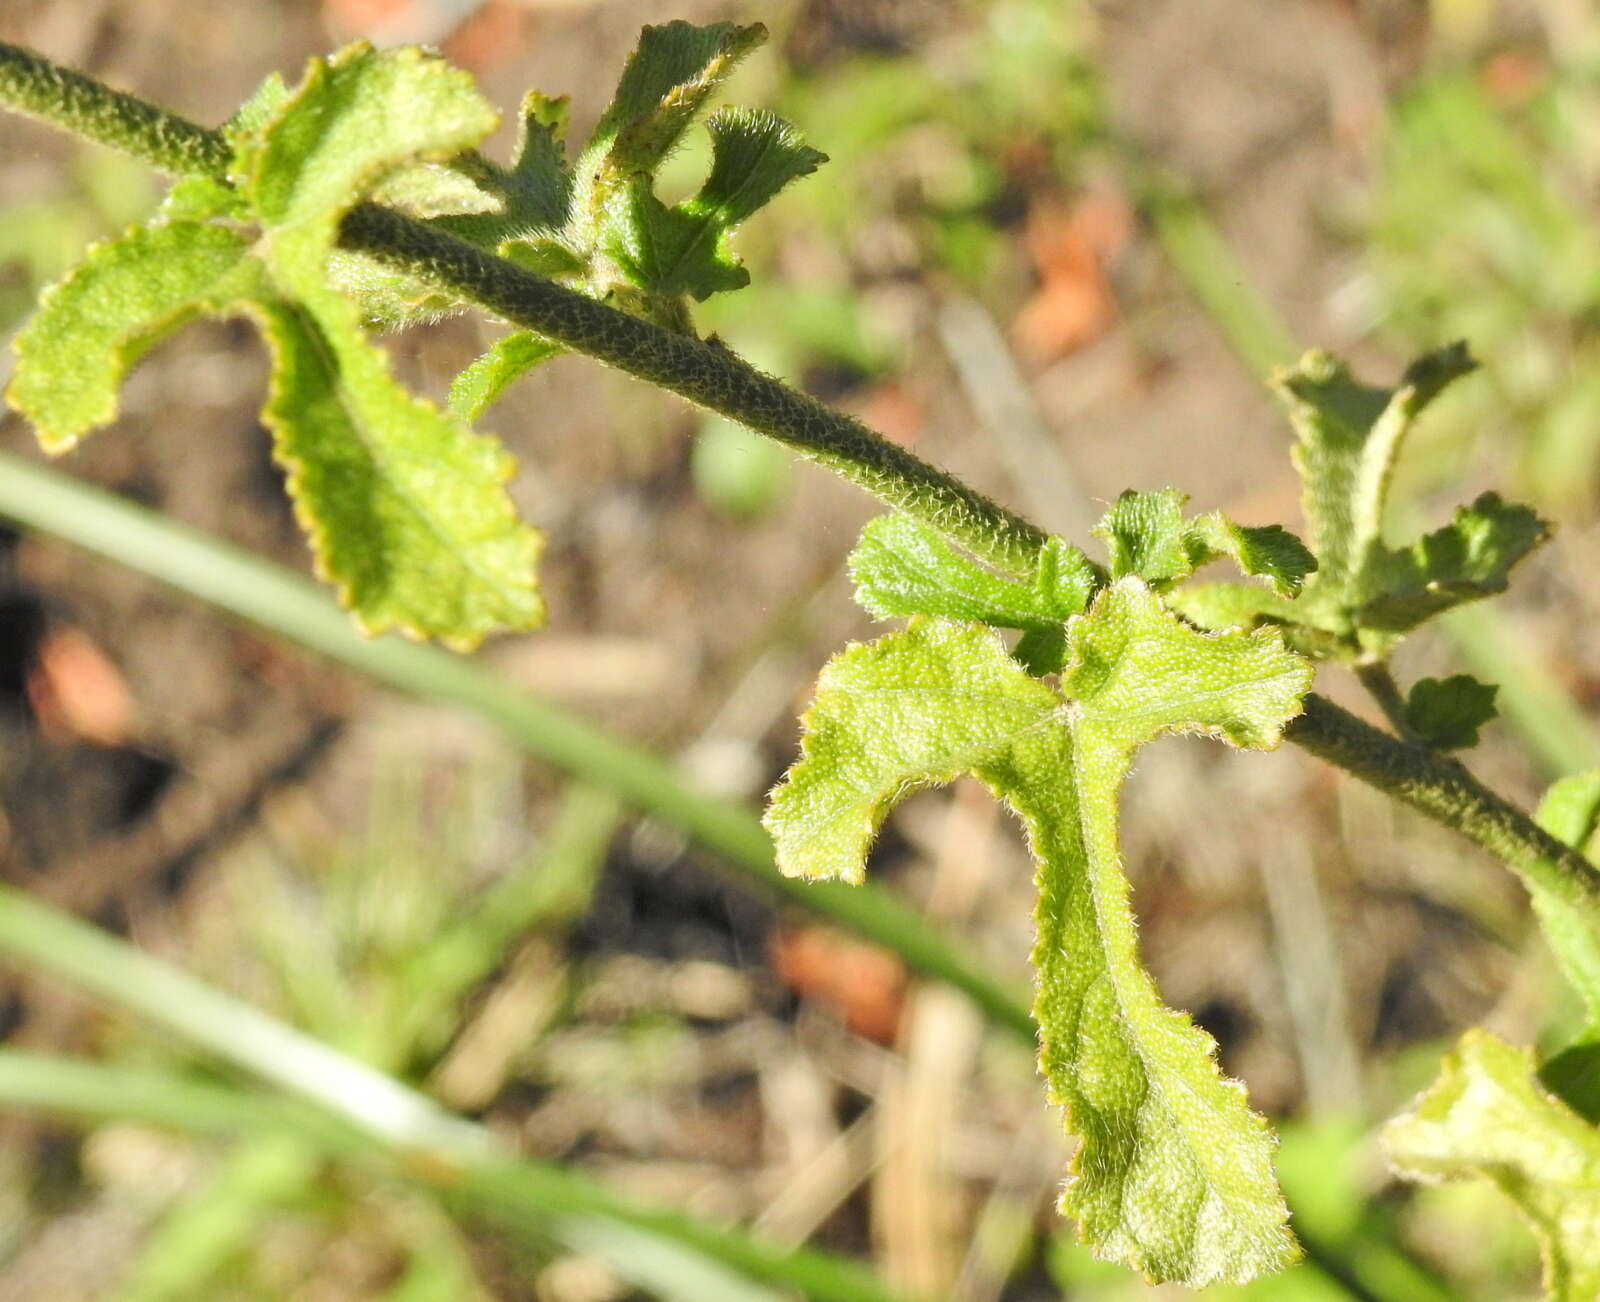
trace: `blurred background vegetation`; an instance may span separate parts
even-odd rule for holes
[[[438,43],[508,109],[527,85],[570,96],[580,134],[598,113],[643,22],[759,18],[774,34],[727,96],[790,116],[833,159],[739,236],[754,285],[706,306],[703,329],[1073,538],[1120,489],[1175,486],[1247,523],[1299,523],[1286,433],[1260,378],[1306,345],[1337,350],[1385,381],[1417,350],[1466,336],[1485,368],[1443,400],[1403,469],[1409,509],[1426,518],[1490,485],[1526,496],[1561,527],[1509,598],[1405,652],[1406,674],[1471,666],[1507,691],[1474,767],[1527,803],[1551,776],[1599,763],[1600,575],[1592,564],[1600,484],[1600,23],[1581,0],[791,0],[760,5],[658,0],[6,0],[0,35],[212,123],[265,76],[352,37]],[[1086,1258],[1050,1209],[1068,1154],[1020,1039],[902,961],[757,890],[667,816],[639,819],[594,771],[536,761],[479,716],[406,697],[166,591],[130,569],[18,531],[0,548],[0,874],[471,1117],[502,1142],[642,1203],[863,1259],[903,1295],[979,1302],[1172,1296]],[[1282,1174],[1313,1261],[1221,1299],[1516,1299],[1538,1295],[1533,1241],[1487,1188],[1404,1188],[1386,1178],[1371,1137],[1471,1022],[1534,1043],[1570,1016],[1511,879],[1463,847],[1295,754],[1235,755],[1175,740],[1146,754],[1127,795],[1127,848],[1146,956],[1169,999],[1193,1011],[1283,1133]],[[550,630],[484,652],[502,692],[525,692],[651,748],[702,793],[755,803],[788,761],[814,673],[841,640],[870,635],[840,569],[870,502],[777,449],[579,359],[560,359],[520,386],[487,421],[522,459],[517,497],[549,537]],[[657,1235],[549,1199],[509,1227],[476,1203],[455,1216],[402,1169],[316,1143],[291,1124],[185,1135],[178,1092],[144,1106],[93,1121],[0,1110],[0,1299],[617,1300],[791,1297],[800,1274],[755,1283]],[[64,463],[71,473],[292,568],[306,564],[254,415],[264,367],[249,330],[211,324],[157,351],[134,378],[120,424]],[[877,853],[878,876],[969,946],[1008,989],[1024,983],[1032,886],[1015,832],[977,790],[961,786],[908,803]],[[0,131],[0,333],[86,244],[150,210],[159,191],[138,166],[9,117]],[[0,968],[0,1025],[10,1049],[75,1057],[195,1090],[240,1084],[240,1073],[173,1035],[16,967]],[[406,379],[438,395],[489,333],[465,317],[390,341]],[[693,145],[673,161],[686,191],[707,154]],[[7,415],[3,446],[26,450],[30,434]],[[1366,709],[1330,672],[1321,689]]]

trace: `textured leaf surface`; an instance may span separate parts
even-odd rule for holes
[[[1295,1253],[1271,1170],[1271,1140],[1264,1121],[1248,1110],[1241,1087],[1218,1074],[1212,1039],[1167,1007],[1141,965],[1117,841],[1118,795],[1133,752],[1142,743],[1166,732],[1204,732],[1238,745],[1274,746],[1310,684],[1310,669],[1272,631],[1203,635],[1168,613],[1143,581],[1130,576],[1103,590],[1086,613],[1070,620],[1063,697],[1016,666],[996,636],[981,628],[917,618],[906,631],[845,651],[825,669],[806,726],[802,757],[773,796],[767,819],[783,870],[859,881],[870,842],[887,811],[910,790],[972,772],[1022,816],[1038,867],[1037,1016],[1041,1030],[1041,1069],[1081,1144],[1062,1202],[1093,1250],[1156,1277],[1198,1285],[1221,1279],[1241,1280],[1285,1264]]]
[[[492,252],[509,252],[501,246],[520,247],[523,243],[555,236],[571,216],[572,178],[563,159],[567,101],[531,91],[525,96],[519,115],[518,138],[509,170],[485,164],[490,173],[480,181],[484,192],[494,200],[487,212],[464,206],[435,219],[436,226]],[[565,250],[564,273],[580,269],[584,264],[573,250]]]
[[[1280,526],[1240,526],[1220,513],[1211,513],[1191,521],[1187,532],[1188,548],[1194,569],[1218,557],[1230,557],[1244,575],[1265,579],[1275,593],[1290,598],[1299,592],[1307,576],[1317,568],[1316,559],[1299,539]]]
[[[680,20],[643,28],[637,48],[626,65],[612,103],[598,123],[577,168],[580,177],[604,170],[613,181],[637,171],[654,172],[704,107],[708,98],[736,67],[737,63],[766,39],[766,29],[759,24],[743,27],[725,23],[697,26]]]
[[[1497,686],[1482,683],[1469,675],[1461,674],[1441,680],[1429,677],[1418,680],[1408,693],[1405,704],[1406,723],[1418,739],[1435,748],[1446,750],[1467,748],[1477,745],[1480,728],[1496,716]]]
[[[381,355],[361,338],[349,305],[337,299],[314,314],[299,305],[270,303],[258,310],[276,361],[266,413],[298,512],[310,536],[318,568],[368,631],[395,628],[467,649],[498,629],[536,627],[544,611],[531,579],[539,550],[539,537],[519,524],[503,488],[515,465],[495,441],[475,435],[395,384]],[[350,315],[331,331],[324,326],[340,308]]]
[[[328,247],[339,217],[387,173],[420,160],[444,158],[474,146],[498,126],[498,115],[476,90],[470,75],[413,47],[379,53],[359,42],[327,60],[313,60],[303,83],[279,106],[261,132],[258,144],[244,152],[250,168],[245,180],[257,217],[274,228],[315,227]]]
[[[1307,574],[1318,568],[1315,558],[1295,536],[1279,526],[1248,527],[1238,525],[1217,511],[1186,522],[1182,509],[1188,496],[1173,489],[1150,492],[1127,491],[1120,495],[1093,531],[1106,542],[1109,566],[1113,579],[1133,574],[1162,589],[1218,557],[1231,558],[1246,576],[1264,578],[1279,595],[1289,597],[1298,592]]]
[[[393,627],[467,647],[495,629],[534,627],[544,612],[533,581],[539,537],[520,523],[504,487],[515,466],[498,443],[405,391],[392,377],[386,356],[366,339],[352,304],[325,286],[325,270],[341,214],[369,188],[395,169],[466,150],[492,129],[497,119],[465,74],[414,49],[376,53],[358,44],[328,62],[317,62],[248,148],[250,197],[265,227],[265,259],[281,302],[269,295],[260,311],[278,362],[267,412],[298,510],[311,536],[319,567],[369,630]]]
[[[1590,1302],[1600,1296],[1600,1131],[1539,1087],[1531,1053],[1512,1047],[1483,1030],[1471,1030],[1445,1060],[1440,1077],[1409,1111],[1386,1126],[1383,1140],[1391,1162],[1401,1173],[1427,1180],[1486,1177],[1510,1198],[1538,1238],[1544,1262],[1544,1288],[1553,1302]]]
[[[1496,494],[1486,493],[1468,507],[1459,508],[1451,524],[1424,536],[1409,548],[1394,552],[1380,545],[1371,555],[1368,570],[1355,594],[1361,625],[1387,632],[1405,632],[1445,609],[1506,590],[1510,570],[1549,537],[1549,527],[1527,507],[1504,504]]]
[[[1083,553],[1060,538],[1051,538],[1043,549],[1032,584],[998,575],[959,553],[937,530],[910,515],[894,513],[870,520],[850,555],[849,566],[860,605],[879,618],[925,614],[1022,630],[1053,630],[1084,609],[1101,575]]]
[[[648,177],[636,181],[609,227],[607,250],[635,284],[661,296],[690,295],[701,301],[716,292],[742,288],[750,278],[730,248],[733,230],[770,200],[787,184],[817,169],[826,156],[804,144],[794,127],[769,112],[747,109],[725,109],[714,115],[706,124],[713,141],[713,168],[698,194],[670,209],[655,197]]]
[[[907,630],[841,651],[822,672],[814,702],[804,717],[803,757],[773,794],[766,821],[775,838],[779,864],[790,875],[863,881],[866,853],[879,825],[892,806],[919,787],[947,782],[973,770],[1030,729],[1042,729],[1063,703],[1048,686],[1029,677],[1014,663],[997,637],[985,628],[917,618]]]
[[[231,230],[189,222],[175,223],[136,227],[118,239],[96,246],[64,282],[47,291],[39,310],[16,340],[17,369],[8,390],[8,400],[35,425],[42,445],[53,454],[70,449],[83,434],[116,418],[117,393],[130,367],[154,344],[195,315],[218,308],[236,295],[241,265],[249,250],[244,238]]]
[[[530,332],[515,331],[496,341],[490,349],[461,372],[452,383],[449,395],[449,410],[465,419],[475,420],[490,406],[497,401],[511,384],[534,367],[564,351],[560,345]]]
[[[1294,460],[1301,476],[1304,509],[1322,582],[1342,588],[1360,575],[1373,548],[1379,544],[1389,485],[1402,443],[1420,414],[1451,381],[1471,371],[1475,365],[1462,344],[1456,344],[1425,356],[1410,367],[1395,391],[1373,388],[1355,381],[1342,361],[1316,351],[1275,379],[1299,438]]]
[[[1195,568],[1189,552],[1182,508],[1188,496],[1176,490],[1168,489],[1151,492],[1124,491],[1092,531],[1106,543],[1108,563],[1112,578],[1134,575],[1158,585],[1186,576]]]

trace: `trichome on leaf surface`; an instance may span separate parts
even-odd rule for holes
[[[513,466],[497,442],[469,426],[515,379],[559,351],[585,352],[690,397],[833,468],[898,509],[868,525],[849,560],[862,606],[907,626],[842,652],[823,670],[797,762],[772,797],[766,820],[786,873],[861,881],[873,836],[893,805],[914,789],[973,774],[1021,820],[1037,867],[1036,1005],[1042,1074],[1079,1144],[1061,1202],[1094,1252],[1162,1281],[1247,1280],[1297,1255],[1273,1174],[1271,1129],[1217,1067],[1213,1039],[1164,1002],[1140,961],[1118,834],[1119,791],[1138,747],[1167,733],[1204,733],[1232,746],[1271,749],[1286,736],[1470,837],[1524,877],[1558,962],[1590,1011],[1585,1030],[1547,1062],[1470,1031],[1433,1088],[1387,1133],[1397,1167],[1429,1178],[1484,1173],[1514,1198],[1542,1239],[1552,1297],[1592,1299],[1600,1279],[1600,1237],[1593,1233],[1600,1146],[1600,879],[1586,853],[1600,809],[1600,777],[1582,774],[1556,785],[1535,822],[1480,786],[1446,752],[1471,746],[1493,713],[1493,689],[1462,674],[1398,690],[1386,661],[1400,638],[1447,609],[1503,591],[1512,568],[1550,535],[1535,513],[1486,494],[1405,547],[1385,541],[1388,488],[1409,429],[1439,393],[1474,366],[1461,344],[1419,359],[1393,391],[1360,385],[1339,361],[1315,352],[1275,381],[1295,430],[1309,547],[1280,526],[1244,527],[1215,512],[1187,519],[1177,490],[1123,493],[1096,528],[1102,559],[1041,531],[835,412],[786,388],[694,332],[692,303],[748,282],[729,237],[780,190],[824,161],[788,124],[761,110],[727,109],[710,117],[711,169],[697,193],[670,207],[656,195],[656,171],[763,29],[677,22],[645,30],[609,109],[569,164],[563,101],[527,96],[514,159],[503,167],[475,151],[498,121],[467,76],[429,53],[353,46],[311,64],[298,87],[271,77],[219,132],[209,132],[11,48],[0,46],[0,99],[181,173],[155,218],[90,251],[20,334],[10,398],[55,453],[113,419],[122,376],[157,341],[195,315],[245,314],[263,330],[274,365],[264,416],[318,566],[362,625],[471,647],[491,632],[538,624],[537,534],[518,519],[504,488]],[[401,388],[369,332],[477,305],[514,327],[458,378],[445,411]],[[1371,728],[1309,693],[1317,661],[1355,668],[1398,735]],[[1197,581],[1213,561],[1231,562],[1243,581]]]

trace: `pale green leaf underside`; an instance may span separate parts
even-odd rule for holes
[[[974,773],[1023,818],[1038,866],[1037,1018],[1041,1028],[1041,1069],[1081,1144],[1062,1202],[1093,1250],[1157,1278],[1191,1283],[1244,1279],[1287,1263],[1295,1253],[1271,1170],[1271,1140],[1264,1121],[1249,1111],[1240,1086],[1219,1076],[1211,1038],[1167,1007],[1141,965],[1117,841],[1117,795],[1135,747],[1167,731],[1207,732],[1244,745],[1273,746],[1307,690],[1311,671],[1270,632],[1202,635],[1173,618],[1140,580],[1128,577],[1102,591],[1087,613],[1070,620],[1066,699],[1016,666],[995,634],[977,626],[916,618],[906,630],[842,653],[824,671],[806,726],[802,757],[773,796],[767,819],[784,872],[860,880],[869,843],[891,806],[918,787]]]
[[[83,434],[116,418],[118,391],[128,370],[150,348],[193,316],[216,309],[237,294],[241,264],[249,250],[246,240],[231,230],[190,222],[135,227],[120,238],[96,246],[64,281],[47,292],[38,311],[14,342],[18,365],[6,396],[35,426],[42,446],[52,454],[68,450]]]
[[[467,420],[475,420],[501,397],[510,385],[533,368],[564,351],[562,346],[531,332],[516,331],[502,337],[455,378],[450,388],[448,405],[451,412]]]
[[[1392,1121],[1383,1132],[1389,1160],[1403,1174],[1426,1180],[1488,1178],[1510,1198],[1538,1238],[1544,1261],[1544,1287],[1551,1302],[1591,1302],[1600,1295],[1600,1131],[1539,1087],[1532,1055],[1505,1043],[1483,1029],[1468,1031],[1444,1062],[1439,1079],[1406,1114]]]

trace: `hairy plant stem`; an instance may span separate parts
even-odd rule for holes
[[[24,48],[0,42],[0,102],[19,112],[67,129],[75,134],[120,149],[172,175],[202,174],[225,180],[232,153],[222,135],[135,97],[113,89],[73,69],[59,66]]]
[[[1358,663],[1354,671],[1358,679],[1381,710],[1388,723],[1403,740],[1414,743],[1417,739],[1407,719],[1404,698],[1386,662]]]
[[[856,421],[766,375],[725,348],[653,325],[551,282],[402,214],[368,203],[351,210],[341,226],[341,243],[425,279],[522,328],[533,330],[760,432],[835,471],[889,504],[923,519],[988,561],[1013,572],[1028,572],[1046,537],[1041,530]],[[1556,842],[1523,813],[1476,781],[1459,763],[1388,735],[1314,693],[1285,735],[1298,745],[1475,842],[1522,876],[1584,910],[1600,910],[1600,873],[1588,860]],[[200,173],[225,182],[231,153],[221,135],[13,46],[0,43],[0,102],[151,162],[166,171]]]
[[[1432,819],[1461,833],[1512,869],[1528,883],[1542,887],[1574,907],[1593,915],[1600,907],[1600,870],[1582,855],[1559,842],[1502,797],[1480,783],[1462,764],[1419,744],[1395,739],[1314,692],[1306,697],[1304,713],[1287,724],[1285,738]]]

